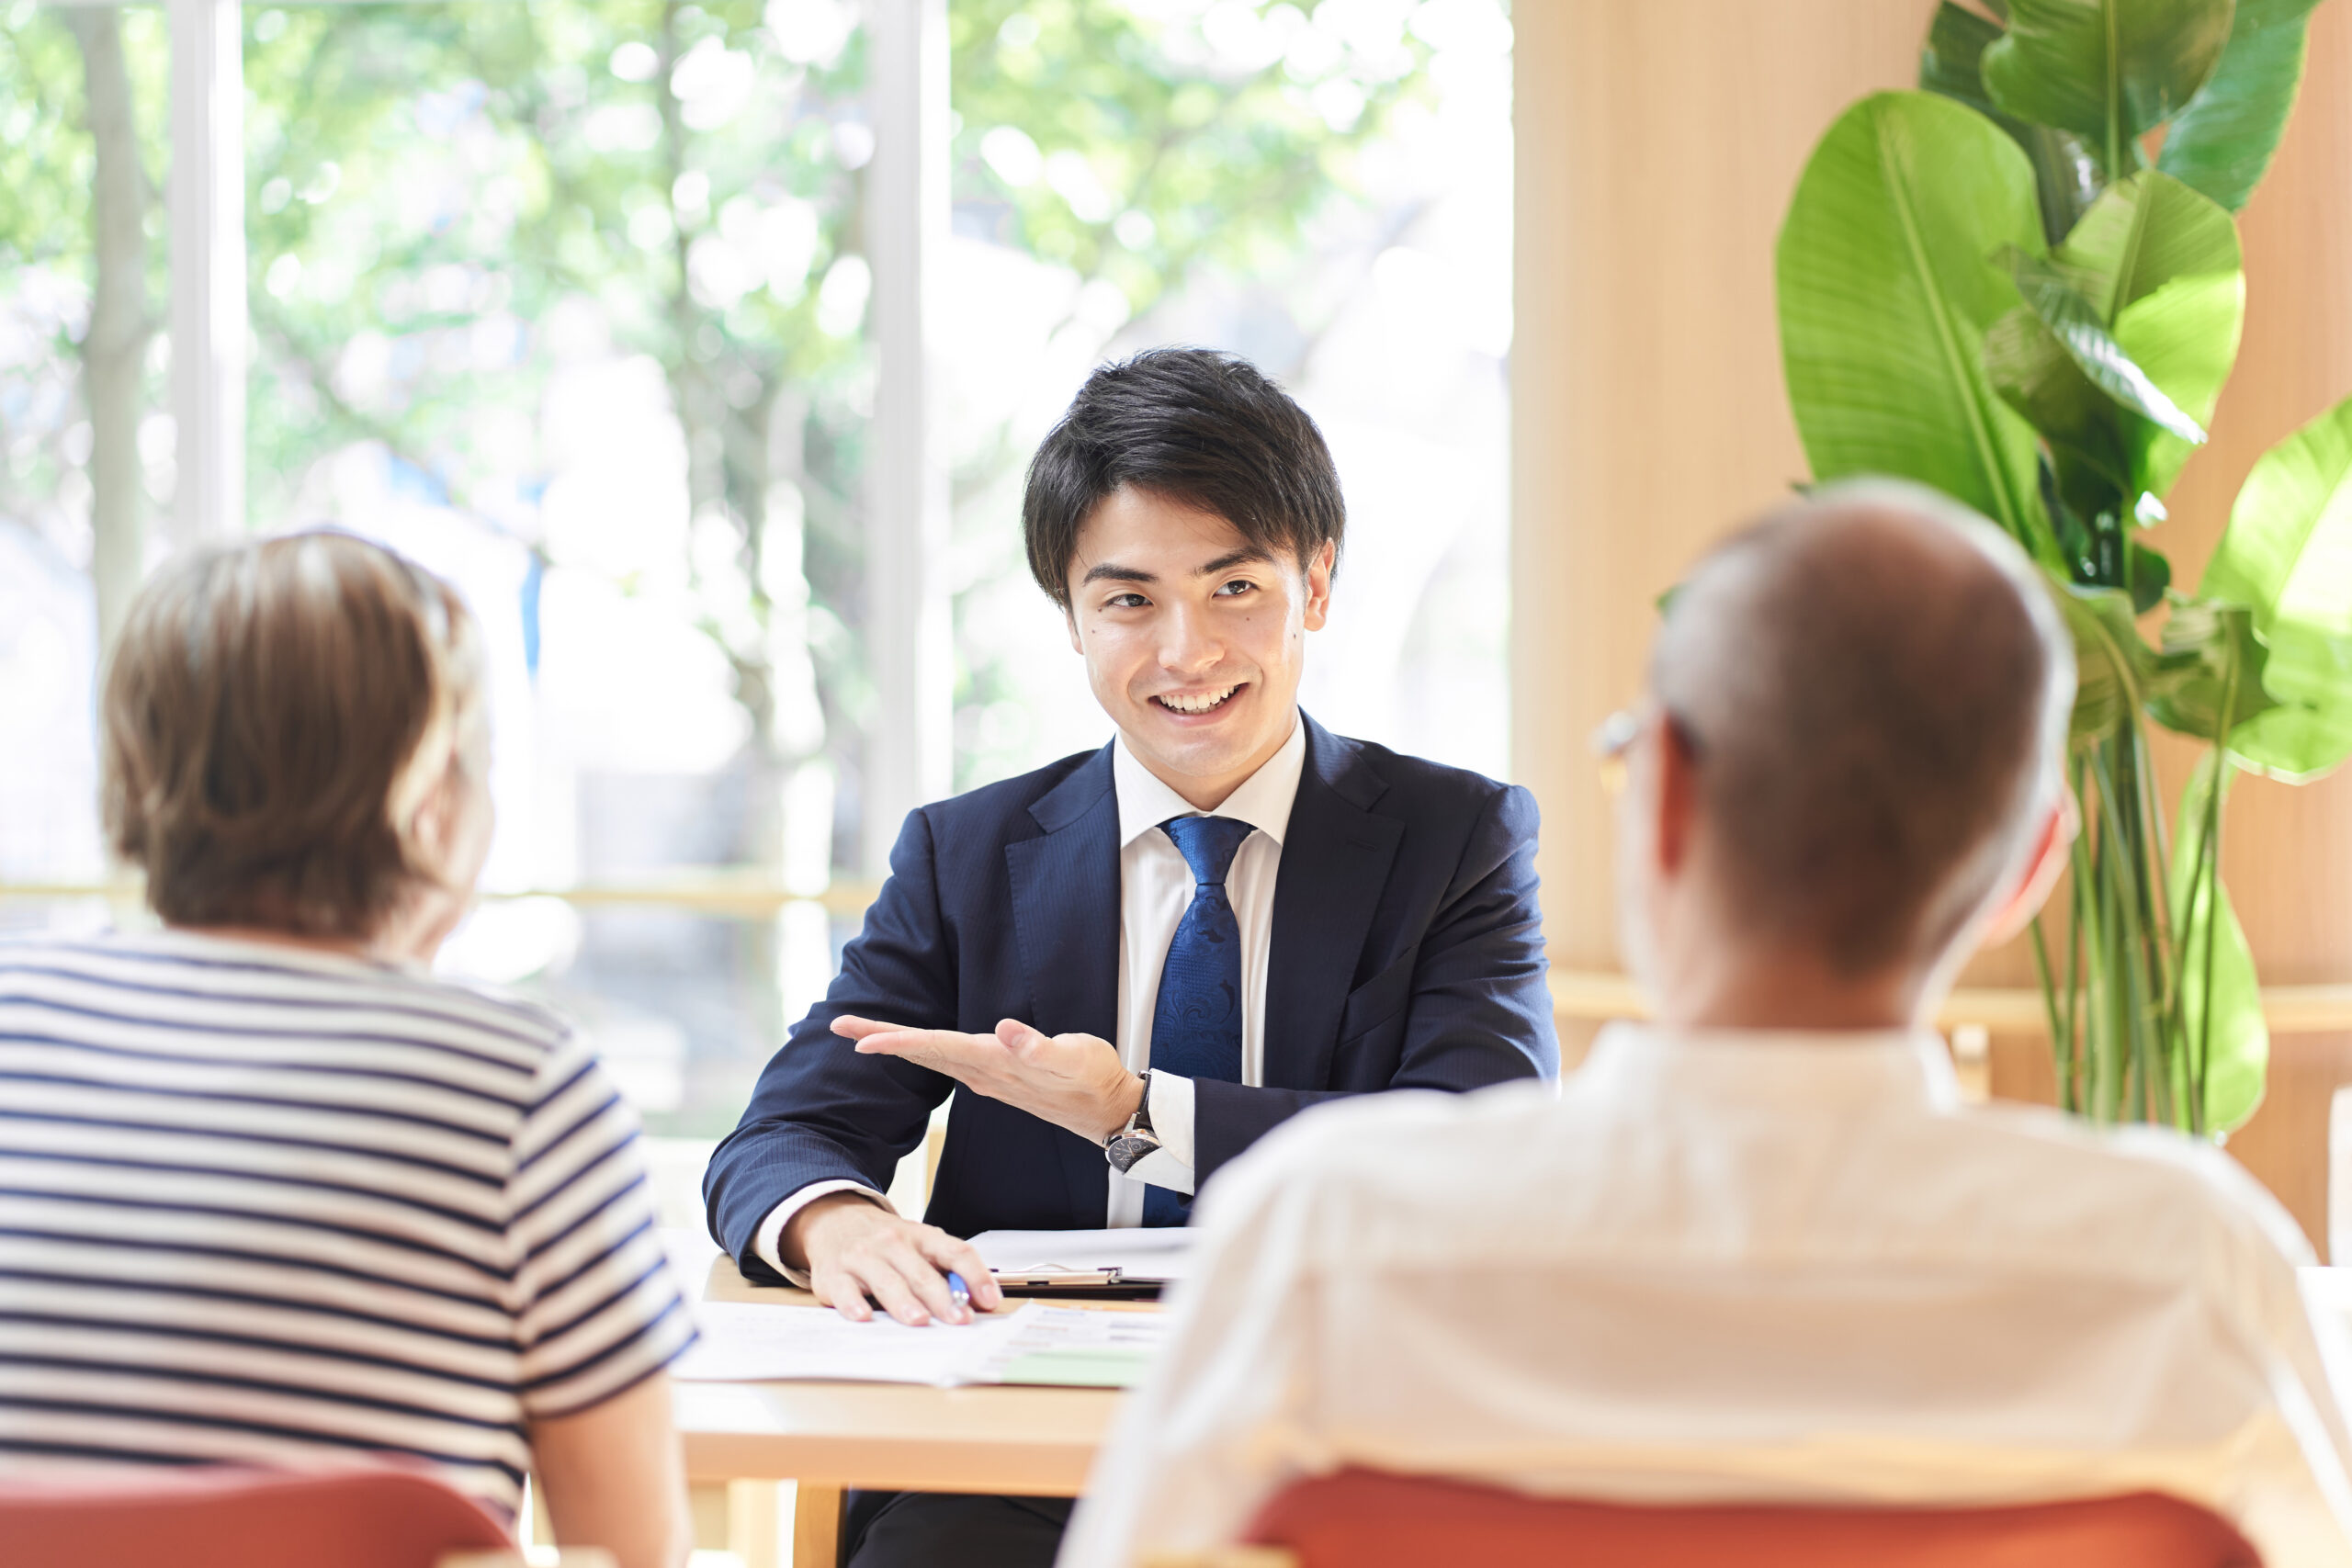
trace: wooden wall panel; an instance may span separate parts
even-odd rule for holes
[[[1779,0],[1758,6],[1709,0],[1548,0],[1517,7],[1517,325],[1514,385],[1514,773],[1535,791],[1545,817],[1541,863],[1551,959],[1563,969],[1615,967],[1607,812],[1584,742],[1595,724],[1638,692],[1656,596],[1708,542],[1779,497],[1805,471],[1781,388],[1770,260],[1780,220],[1809,148],[1846,104],[1869,90],[1911,85],[1931,0]],[[2320,9],[2304,97],[2270,178],[2244,217],[2251,295],[2245,347],[2206,451],[2189,468],[2159,541],[2192,581],[2246,469],[2267,446],[2352,389],[2352,8]],[[2280,983],[2352,980],[2352,774],[2301,790],[2245,780],[2233,799],[2225,867],[2267,980]],[[2318,1239],[2324,1234],[2326,1096],[2352,1075],[2352,1037],[2299,1036],[2280,1042],[2268,1104],[2231,1145]],[[1995,1092],[2043,1099],[2051,1082],[2041,1042],[2006,1036],[1994,1042]],[[1973,966],[1971,984],[2030,985],[2021,943]],[[2167,754],[2176,784],[2185,752]]]
[[[1607,819],[1585,739],[1608,713],[1637,694],[1657,594],[1708,541],[1781,497],[1805,471],[1782,389],[1773,310],[1771,250],[1785,204],[1811,145],[1847,102],[1873,88],[1908,85],[1931,6],[1908,0],[1776,0],[1770,5],[1724,5],[1721,0],[1550,0],[1516,7],[1517,324],[1514,346],[1514,773],[1536,792],[1545,818],[1541,864],[1551,959],[1572,969],[1614,966]]]

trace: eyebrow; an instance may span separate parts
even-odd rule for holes
[[[1082,586],[1103,581],[1152,584],[1160,581],[1155,573],[1110,562],[1101,562],[1090,568],[1081,581]],[[1270,561],[1272,557],[1262,547],[1246,546],[1216,558],[1195,570],[1194,577],[1205,577],[1219,574],[1239,565]]]

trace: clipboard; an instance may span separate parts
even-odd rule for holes
[[[1164,1280],[1128,1279],[1120,1268],[1057,1272],[991,1270],[1006,1297],[1082,1297],[1102,1300],[1159,1300],[1164,1286]]]
[[[1007,1296],[1068,1296],[1118,1300],[1157,1300],[1165,1285],[1183,1276],[1189,1260],[1190,1233],[1179,1230],[1133,1230],[1038,1232],[990,1231],[971,1238]]]

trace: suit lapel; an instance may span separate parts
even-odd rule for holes
[[[1048,1033],[1084,1032],[1116,1041],[1120,916],[1119,822],[1108,746],[1030,807],[1044,834],[1006,846],[1015,931],[1035,1009],[1027,1021]],[[1107,1170],[1102,1151],[1076,1135],[1056,1128],[1053,1134],[1078,1225],[1099,1227],[1107,1200]]]
[[[1308,729],[1307,755],[1282,852],[1274,901],[1264,1021],[1264,1082],[1270,1087],[1311,1090],[1328,1088],[1339,1020],[1403,830],[1402,823],[1368,809],[1386,788],[1353,745],[1301,716]]]

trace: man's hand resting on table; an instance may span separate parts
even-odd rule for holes
[[[944,1275],[950,1269],[961,1275],[971,1294],[971,1308],[994,1312],[1003,1301],[990,1270],[972,1246],[935,1227],[905,1219],[859,1194],[843,1191],[816,1199],[790,1219],[779,1242],[785,1260],[808,1270],[814,1293],[850,1321],[865,1322],[873,1317],[869,1295],[898,1321],[914,1327],[937,1322],[960,1325],[972,1322],[972,1310],[954,1303]]]
[[[894,1055],[950,1077],[972,1091],[1008,1103],[1099,1145],[1107,1142],[1142,1105],[1146,1081],[1125,1068],[1114,1045],[1097,1037],[1078,1032],[1049,1037],[1016,1020],[1004,1020],[991,1035],[914,1029],[842,1014],[832,1021],[832,1032],[855,1041],[858,1053]]]

